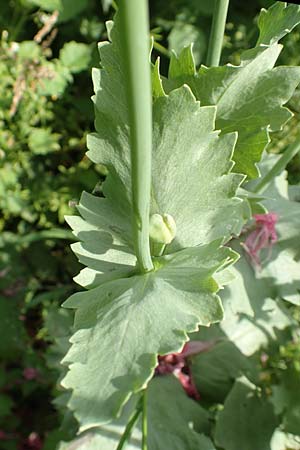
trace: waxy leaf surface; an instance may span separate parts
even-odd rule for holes
[[[209,431],[210,427],[209,420],[209,414],[198,404],[187,397],[181,385],[172,375],[154,378],[149,384],[147,394],[147,411],[148,433],[147,445],[149,450],[163,450],[171,448],[175,450],[216,450],[209,438],[205,436]],[[120,418],[95,430],[84,433],[77,440],[61,445],[60,450],[71,450],[76,445],[77,450],[116,450],[136,401],[131,403],[131,405],[127,405],[124,412]],[[141,444],[140,420],[138,420],[125,450],[140,450]]]
[[[288,5],[284,2],[278,1],[267,10],[262,8],[258,20],[258,25],[260,32],[257,44],[270,45],[278,41],[292,30],[297,25],[300,23],[300,6],[289,4]]]
[[[283,3],[282,7],[278,6],[271,12],[263,12],[260,18],[261,38],[266,45],[259,45],[255,48],[242,53],[240,66],[227,65],[222,67],[213,67],[209,68],[202,66],[196,71],[191,48],[184,49],[178,57],[174,53],[171,59],[168,80],[164,80],[164,85],[167,91],[185,83],[190,86],[196,98],[200,101],[201,105],[217,105],[216,129],[221,129],[223,133],[238,131],[238,139],[233,158],[236,164],[234,170],[245,174],[250,178],[256,178],[259,174],[256,165],[260,160],[263,151],[269,141],[269,131],[275,131],[280,129],[292,115],[283,105],[289,100],[300,81],[300,67],[274,67],[282,47],[276,42],[287,33],[286,27],[292,29],[299,20],[299,10],[295,15],[295,6],[289,6],[285,8]],[[271,21],[277,32],[272,40],[269,36],[269,25]]]
[[[223,401],[230,389],[234,380],[243,374],[254,381],[257,376],[257,369],[250,359],[256,352],[277,340],[277,332],[286,328],[292,323],[288,313],[280,302],[273,299],[274,290],[270,278],[262,279],[257,278],[253,269],[243,255],[231,271],[236,278],[222,291],[222,300],[224,307],[224,318],[222,322],[207,329],[202,329],[191,338],[207,341],[214,339],[219,339],[215,347],[209,351],[194,358],[193,371],[196,384],[204,396],[214,401]]]
[[[272,287],[272,297],[282,298],[296,305],[300,305],[300,281],[299,279],[300,267],[299,257],[300,253],[300,234],[299,230],[300,222],[300,202],[292,198],[290,192],[287,180],[287,173],[283,172],[281,175],[276,177],[266,188],[263,192],[264,197],[263,204],[269,212],[275,212],[278,217],[276,225],[276,231],[278,239],[275,245],[273,245],[271,250],[266,250],[261,270],[256,270],[256,277]],[[261,166],[261,170],[264,172],[268,171],[278,160],[278,156],[273,155],[269,155]]]
[[[270,450],[270,443],[278,422],[274,413],[272,405],[266,396],[260,394],[258,389],[244,377],[236,381],[232,390],[226,400],[224,405],[224,409],[220,412],[217,420],[215,440],[218,446],[225,450],[251,450],[255,449],[264,450]]]
[[[222,319],[222,307],[219,299],[215,294],[219,287],[212,277],[215,272],[225,267],[235,259],[235,253],[226,248],[219,249],[219,241],[208,245],[186,249],[155,260],[158,271],[104,283],[97,288],[75,294],[68,299],[65,306],[77,309],[75,317],[75,333],[71,339],[72,346],[64,360],[70,364],[69,371],[63,381],[64,387],[74,389],[69,404],[74,411],[82,430],[107,422],[118,415],[122,406],[128,399],[132,393],[141,390],[151,378],[157,362],[157,354],[164,354],[180,350],[187,339],[186,333],[194,331],[201,325],[206,325]]]
[[[162,89],[153,104],[153,143],[151,213],[172,214],[177,226],[177,235],[173,244],[169,246],[167,252],[180,248],[209,242],[217,238],[239,233],[244,220],[243,203],[234,196],[243,176],[229,173],[233,165],[231,158],[237,137],[234,132],[220,138],[218,131],[214,131],[216,107],[200,107],[189,87],[185,86],[172,92],[167,97]],[[88,155],[94,162],[106,165],[110,171],[109,176],[103,187],[107,202],[114,202],[113,208],[122,216],[122,224],[128,224],[130,230],[131,197],[130,155],[128,115],[124,83],[125,75],[122,62],[122,54],[119,44],[118,24],[117,21],[111,32],[112,43],[100,44],[101,68],[94,72],[96,132],[90,135],[88,141]]]
[[[291,199],[285,172],[271,182],[263,192],[263,203],[268,210],[277,214],[278,220],[275,227],[278,237],[277,242],[263,254],[261,267],[253,267],[242,248],[236,241],[232,248],[241,253],[241,257],[231,272],[235,275],[235,279],[225,288],[222,297],[225,313],[225,317],[220,325],[215,325],[209,329],[202,329],[196,334],[195,339],[208,340],[216,338],[220,339],[216,346],[206,353],[195,357],[194,364],[195,380],[204,395],[217,401],[223,400],[232,386],[232,380],[243,374],[252,380],[257,378],[255,366],[249,357],[261,349],[270,345],[278,340],[278,331],[289,327],[293,322],[281,299],[285,300],[298,305],[300,300],[299,295],[299,240],[300,206],[296,195]],[[269,155],[267,160],[260,166],[263,173],[267,172],[275,163],[278,157]]]
[[[299,422],[300,424],[300,372],[292,367],[282,372],[281,380],[280,384],[272,386],[272,402],[274,406],[276,414],[283,414],[283,428],[285,432],[300,435]]]
[[[148,429],[148,444],[149,450],[161,450],[165,449],[180,450],[216,450],[210,439],[204,435],[210,432],[209,414],[198,404],[187,396],[179,382],[172,375],[155,378],[149,385],[148,418],[149,422]]]
[[[75,278],[77,282],[91,290],[75,294],[66,303],[66,307],[76,308],[75,333],[71,339],[72,345],[65,359],[70,368],[62,384],[73,391],[69,404],[80,424],[82,430],[108,422],[119,415],[122,407],[133,393],[142,389],[152,377],[158,354],[179,351],[187,338],[187,332],[195,331],[199,325],[208,325],[222,319],[222,306],[216,294],[219,287],[212,276],[236,259],[231,249],[220,248],[221,243],[240,231],[247,216],[243,202],[234,195],[244,177],[230,172],[233,164],[231,158],[236,140],[236,132],[221,136],[214,129],[216,107],[201,107],[188,86],[183,86],[165,95],[158,78],[153,106],[153,140],[151,213],[171,214],[176,223],[176,239],[165,249],[165,256],[154,259],[155,272],[138,276],[131,234],[131,182],[128,114],[124,83],[125,77],[117,19],[115,25],[109,24],[108,31],[113,43],[100,44],[101,69],[94,71],[96,131],[88,140],[88,156],[96,163],[104,164],[109,172],[103,187],[104,198],[84,193],[78,207],[81,217],[68,217],[69,222],[80,242],[73,245],[73,250],[87,267]]]

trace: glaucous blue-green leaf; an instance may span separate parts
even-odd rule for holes
[[[287,172],[283,172],[278,178],[277,176],[264,192],[266,198],[263,202],[269,211],[275,211],[278,215],[278,221],[276,225],[276,228],[278,236],[278,243],[283,248],[284,246],[292,248],[296,251],[300,251],[299,233],[300,215],[300,205],[299,200],[291,198],[291,194],[287,180]],[[275,161],[273,157],[271,161]]]
[[[153,114],[154,120],[153,136],[155,149],[153,153],[152,172],[152,213],[169,213],[175,219],[177,231],[175,239],[169,247],[170,251],[179,248],[205,243],[221,236],[226,236],[239,233],[243,219],[243,203],[234,196],[237,188],[242,180],[242,176],[228,173],[232,166],[230,159],[232,155],[232,149],[236,141],[236,135],[232,133],[221,137],[214,131],[215,108],[207,107],[201,108],[195,100],[188,87],[185,86],[155,101]]]
[[[233,165],[230,160],[236,137],[233,133],[220,137],[214,130],[215,108],[209,107],[201,108],[188,87],[182,87],[166,96],[162,96],[155,101],[153,110],[154,126],[153,134],[154,146],[152,165],[152,192],[151,213],[171,214],[176,222],[177,233],[174,242],[168,247],[168,251],[207,242],[219,237],[239,232],[244,219],[243,206],[242,201],[234,197],[237,188],[242,180],[240,175],[228,173]],[[129,145],[127,141],[127,155],[126,157],[125,136],[121,138],[119,148],[116,144],[111,147],[107,158],[102,151],[102,140],[96,134],[89,138],[89,155],[95,161],[105,163],[111,171],[111,181],[104,183],[104,189],[107,199],[118,201],[123,198],[124,220],[129,222],[130,206],[128,187],[130,182]],[[118,160],[117,152],[123,155]],[[126,164],[121,161],[127,157]],[[117,139],[121,131],[113,138]],[[110,163],[113,159],[113,170]],[[185,173],[190,173],[187,179]]]
[[[130,229],[123,226],[126,224],[126,217],[122,223],[122,216],[118,218],[107,199],[99,198],[87,193],[83,193],[79,206],[82,217],[76,216],[70,216],[66,218],[75,235],[81,241],[71,245],[72,249],[81,263],[87,266],[79,274],[75,279],[76,282],[84,287],[90,287],[102,284],[104,282],[127,276],[132,272],[135,266],[136,259],[133,253],[130,233]],[[126,243],[126,235],[130,244]]]
[[[186,47],[193,44],[192,48],[195,61],[197,65],[203,60],[207,47],[207,37],[205,33],[198,27],[192,24],[179,19],[175,21],[175,22],[168,36],[168,46],[171,51],[174,50],[178,54]]]
[[[125,406],[121,417],[102,426],[83,432],[75,439],[69,442],[61,442],[58,450],[74,450],[72,449],[81,450],[117,450],[119,442],[125,430],[125,428],[130,418],[134,412],[137,401],[137,398],[133,397]],[[133,428],[130,441],[126,446],[126,450],[141,450],[142,436],[139,420],[134,428]]]
[[[167,252],[180,248],[209,242],[214,239],[239,232],[243,222],[242,202],[235,197],[236,190],[242,180],[242,176],[230,173],[232,166],[231,158],[237,135],[233,133],[221,137],[214,130],[216,107],[200,107],[189,87],[185,86],[172,92],[167,96],[161,88],[160,95],[155,96],[153,107],[153,140],[151,213],[170,214],[174,217],[177,227],[177,237]],[[125,77],[123,57],[119,44],[118,20],[110,31],[112,43],[104,43],[100,45],[101,69],[94,71],[94,82],[95,94],[94,98],[96,121],[95,120],[96,133],[91,134],[88,139],[88,155],[92,161],[106,165],[109,171],[109,177],[102,187],[107,200],[114,203],[113,208],[122,214],[122,220],[130,224],[130,215],[131,211],[130,200],[131,196],[129,126],[124,81]]]
[[[271,45],[279,40],[291,31],[294,27],[300,23],[300,6],[285,3],[285,2],[278,1],[267,10],[266,9],[262,9],[258,19],[258,25],[260,32],[257,45]]]
[[[273,297],[282,298],[297,305],[300,305],[300,283],[299,279],[300,267],[299,257],[300,247],[300,203],[295,199],[291,199],[287,178],[287,173],[283,172],[280,176],[276,177],[272,181],[263,192],[264,199],[263,204],[269,212],[275,212],[278,216],[278,220],[276,224],[276,231],[278,236],[278,240],[271,250],[265,252],[263,260],[262,269],[256,271],[256,277],[270,284],[272,283]],[[278,157],[270,154],[260,167],[263,172],[269,170],[275,163]]]
[[[69,442],[63,442],[59,444],[58,450],[97,450],[101,449],[110,450],[117,450],[119,440],[122,436],[122,432],[124,431],[124,426],[120,426],[112,424],[108,424],[107,426],[102,428],[101,430],[95,429],[92,431],[88,431],[84,433],[79,437]],[[140,432],[137,440],[134,433],[132,437],[132,443],[126,444],[126,450],[141,450],[141,443]]]
[[[276,300],[276,289],[268,277],[262,278],[257,277],[253,268],[244,255],[242,256],[231,271],[234,274],[235,278],[231,283],[224,287],[222,294],[222,300],[225,311],[225,318],[219,326],[222,332],[221,336],[225,334],[243,354],[250,356],[263,346],[267,345],[270,341],[276,339],[276,330],[281,330],[290,325],[291,321],[288,313],[281,302]],[[203,330],[203,333],[210,334],[210,330]],[[237,249],[240,247],[236,244],[233,248]]]
[[[231,158],[236,138],[235,132],[220,136],[214,129],[216,107],[200,107],[189,87],[184,86],[166,95],[157,79],[153,107],[153,141],[151,213],[170,214],[176,222],[176,238],[166,249],[163,257],[154,259],[155,271],[141,276],[136,271],[131,232],[131,182],[128,114],[124,84],[124,61],[119,47],[120,39],[117,21],[114,27],[109,23],[108,30],[113,42],[100,44],[101,70],[94,70],[96,133],[89,136],[88,155],[94,162],[104,164],[109,173],[103,186],[104,199],[84,192],[78,207],[81,217],[68,217],[69,222],[80,242],[74,245],[73,249],[85,267],[75,281],[91,290],[75,294],[66,302],[66,306],[77,309],[72,346],[65,359],[70,368],[62,384],[73,391],[69,404],[80,424],[82,431],[107,422],[118,416],[123,405],[133,393],[142,389],[152,377],[158,354],[178,351],[187,339],[187,332],[195,331],[199,325],[208,325],[222,319],[222,308],[217,295],[218,283],[211,277],[235,259],[235,254],[229,248],[220,248],[220,244],[234,233],[239,234],[246,216],[243,202],[234,195],[244,176],[230,173],[233,164]]]
[[[283,171],[280,175],[274,178],[265,188],[262,193],[263,197],[264,197],[262,201],[267,210],[276,212],[278,216],[278,221],[276,224],[276,229],[278,236],[278,243],[281,248],[290,248],[298,252],[300,251],[299,231],[300,217],[300,198],[297,194],[297,186],[289,186],[287,179],[287,172]],[[280,157],[276,155],[269,155],[264,160],[260,166],[261,171],[265,173],[273,167]]]
[[[282,302],[278,299],[279,295],[276,295],[276,287],[272,284],[274,280],[269,277],[259,277],[253,269],[244,254],[232,270],[236,277],[234,281],[225,287],[222,297],[224,300],[224,307],[228,310],[227,319],[221,324],[221,328],[225,333],[245,355],[249,356],[253,354],[263,346],[268,345],[272,340],[276,340],[276,330],[281,330],[290,325],[291,320]]]
[[[61,365],[60,362],[69,349],[70,345],[69,339],[72,333],[73,316],[70,311],[62,308],[58,309],[53,306],[48,309],[47,314],[44,314],[44,325],[51,342],[48,347],[45,356],[47,366],[52,369],[60,372],[60,378],[62,378],[62,373],[66,373],[66,368]],[[64,391],[62,396],[70,394]],[[60,404],[60,399],[59,401],[55,404]],[[59,397],[54,400],[57,401]]]
[[[274,179],[263,193],[263,202],[267,210],[278,213],[278,221],[276,225],[278,240],[262,257],[262,268],[252,267],[241,247],[235,244],[234,248],[240,252],[242,257],[231,271],[235,275],[235,279],[225,288],[222,297],[225,313],[225,317],[220,325],[215,325],[207,329],[202,329],[196,334],[195,339],[208,340],[215,338],[219,339],[217,345],[208,352],[194,358],[195,381],[204,396],[220,401],[228,393],[234,379],[242,373],[252,380],[257,378],[255,366],[249,357],[260,349],[274,342],[277,337],[277,331],[282,330],[291,325],[292,321],[280,300],[282,298],[295,304],[299,304],[299,277],[300,269],[299,262],[296,256],[299,251],[300,206],[298,202],[289,198],[289,192],[285,172]],[[267,164],[260,166],[263,172],[273,165],[277,158],[268,156]]]
[[[283,106],[290,98],[300,81],[300,67],[274,67],[282,47],[275,41],[269,46],[259,46],[242,54],[240,66],[227,65],[222,67],[213,67],[209,68],[202,66],[196,71],[192,53],[190,48],[185,48],[179,56],[172,55],[169,71],[169,79],[164,81],[164,88],[168,91],[185,83],[190,86],[196,98],[203,105],[217,105],[216,128],[222,130],[222,134],[237,131],[238,139],[233,158],[236,164],[234,170],[246,174],[250,178],[256,178],[259,174],[256,165],[260,160],[263,151],[269,141],[269,131],[280,130],[293,114]],[[276,24],[277,29],[284,28],[290,14],[289,8],[284,8]],[[278,38],[282,37],[283,33],[279,33]]]
[[[256,381],[258,376],[257,367],[250,358],[245,355],[236,347],[235,343],[230,341],[225,333],[218,326],[213,326],[212,329],[202,330],[199,334],[191,335],[191,338],[208,340],[210,338],[214,337],[217,341],[216,345],[207,352],[193,357],[193,361],[192,368],[194,381],[203,399],[219,403],[224,401],[227,395],[230,391],[234,383],[234,380],[244,375],[252,381]]]
[[[187,396],[179,382],[171,375],[154,378],[150,383],[148,393],[149,397],[148,404],[148,446],[149,450],[161,450],[165,449],[180,450],[216,450],[210,439],[204,434],[208,434],[210,430],[209,417],[208,413],[198,404]]]
[[[175,377],[168,375],[154,378],[149,384],[147,394],[147,411],[148,433],[147,445],[149,450],[161,450],[165,449],[180,450],[216,450],[207,435],[210,429],[209,414],[199,405],[188,397]],[[77,450],[116,450],[119,442],[136,402],[130,402],[132,405],[126,405],[125,410],[120,418],[110,423],[84,433],[75,441],[61,444],[58,450],[71,450],[76,445]],[[141,450],[141,440],[140,419],[134,428],[129,442],[125,450]]]
[[[244,375],[252,381],[256,381],[258,377],[256,361],[251,358],[261,349],[278,341],[278,332],[285,329],[293,323],[289,314],[280,300],[282,291],[285,287],[278,284],[271,274],[264,269],[260,272],[256,272],[244,255],[242,249],[236,244],[234,248],[240,250],[242,257],[230,271],[236,276],[224,289],[222,293],[222,301],[224,308],[224,318],[222,322],[207,329],[202,328],[191,338],[207,341],[217,338],[217,343],[210,351],[194,357],[193,364],[193,371],[196,384],[203,396],[215,401],[223,401],[237,377]],[[282,271],[284,266],[280,266]],[[278,254],[274,252],[274,256]]]
[[[288,301],[289,302],[299,306],[300,304],[300,294],[299,296],[300,282],[299,277],[300,265],[299,260],[295,260],[295,250],[287,248],[280,249],[280,242],[273,250],[271,259],[266,264],[262,271],[257,273],[257,278],[263,281],[272,283],[273,295]]]
[[[299,436],[296,436],[289,433],[284,433],[281,429],[277,429],[273,435],[272,437],[271,444],[271,450],[300,450],[300,441]]]
[[[102,6],[105,13],[107,13],[112,3],[112,0],[102,0]]]
[[[156,271],[141,275],[137,275],[104,283],[97,288],[75,294],[68,299],[64,306],[77,309],[75,317],[75,333],[71,339],[73,345],[64,359],[69,365],[69,371],[63,381],[64,387],[73,390],[69,405],[74,412],[83,430],[105,423],[118,415],[122,406],[134,392],[141,390],[151,378],[157,362],[157,354],[164,354],[180,350],[187,339],[187,332],[195,331],[199,325],[206,325],[222,319],[222,306],[216,293],[218,286],[212,277],[214,273],[224,268],[234,260],[236,254],[226,247],[220,248],[218,241],[207,245],[185,249],[173,254],[155,259]]]
[[[300,420],[300,372],[293,368],[290,368],[282,372],[280,379],[280,384],[272,386],[272,402],[274,406],[276,414],[282,415],[282,424],[285,432],[300,435],[300,430],[299,426]]]
[[[223,410],[219,414],[217,418],[215,437],[216,445],[225,450],[251,450],[255,449],[264,450],[270,450],[270,443],[278,422],[271,403],[267,397],[254,385],[246,379],[247,378],[243,377],[236,381],[234,386],[230,393],[226,399]]]

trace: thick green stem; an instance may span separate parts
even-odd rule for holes
[[[207,66],[218,66],[220,61],[221,54],[224,34],[227,15],[229,0],[215,0],[215,5],[212,25],[209,43],[208,49],[207,60],[206,62]]]
[[[153,269],[149,243],[149,221],[151,174],[152,130],[152,104],[151,81],[149,54],[149,46],[150,42],[149,33],[148,4],[147,0],[120,0],[119,5],[119,13],[122,35],[123,54],[127,72],[126,80],[130,127],[131,163],[132,196],[133,214],[133,234],[136,254],[140,270],[144,273]]]
[[[292,159],[300,150],[300,141],[297,141],[289,146],[279,159],[274,165],[271,169],[257,184],[254,189],[254,193],[261,193],[273,179],[281,173],[285,169],[287,165]]]
[[[146,388],[143,392],[142,403],[142,450],[146,450],[148,449],[147,442],[147,436],[148,432],[147,423],[147,391]]]
[[[124,450],[129,442],[132,434],[133,429],[142,411],[142,402],[143,401],[139,402],[136,409],[129,420],[126,427],[124,432],[119,442],[118,446],[116,450]]]

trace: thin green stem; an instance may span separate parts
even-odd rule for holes
[[[151,247],[150,245],[151,250],[151,254],[156,257],[158,257],[162,256],[165,250],[166,246],[166,244],[152,242]]]
[[[50,230],[43,230],[30,233],[26,235],[20,236],[15,235],[14,243],[22,245],[26,244],[30,244],[34,242],[42,240],[51,239],[58,240],[56,239],[70,240],[74,242],[75,238],[72,232],[68,230],[57,228],[58,229],[54,228]]]
[[[271,169],[257,184],[254,189],[254,193],[261,193],[272,180],[277,176],[285,169],[287,165],[300,150],[300,141],[298,141],[288,146],[286,150],[279,159],[274,165]]]
[[[137,406],[136,409],[132,415],[129,420],[122,436],[119,442],[118,446],[116,450],[121,450],[125,449],[127,444],[129,443],[132,433],[134,427],[142,411],[142,402],[140,401]]]
[[[206,62],[207,66],[218,66],[220,61],[221,54],[224,34],[227,15],[229,0],[215,0],[215,5],[212,25],[209,43],[208,49],[207,60]]]
[[[122,33],[122,39],[124,62],[127,74],[126,78],[127,96],[129,111],[131,152],[131,171],[133,218],[133,234],[136,256],[141,273],[153,270],[153,266],[150,253],[149,236],[149,220],[151,177],[152,128],[152,100],[149,49],[150,40],[149,33],[148,0],[120,0],[119,5],[119,14]]]
[[[171,53],[164,47],[156,41],[153,41],[153,47],[160,53],[164,56],[165,56],[170,59]]]
[[[142,450],[146,450],[148,449],[147,442],[148,427],[147,418],[147,392],[146,388],[143,392],[142,397]]]

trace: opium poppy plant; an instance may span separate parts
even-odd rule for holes
[[[78,241],[71,247],[84,267],[74,280],[84,289],[69,298],[63,306],[76,310],[71,346],[62,362],[69,367],[61,385],[70,392],[68,406],[79,423],[76,448],[112,450],[201,450],[284,450],[299,432],[295,424],[300,412],[300,373],[292,366],[275,377],[269,372],[269,385],[258,375],[259,355],[282,344],[283,331],[297,339],[290,304],[299,305],[299,240],[300,206],[290,195],[284,171],[287,156],[268,153],[271,132],[280,130],[292,115],[286,105],[300,81],[300,67],[274,66],[283,48],[278,42],[300,22],[300,7],[279,2],[260,13],[258,20],[259,35],[255,47],[241,52],[240,65],[219,66],[228,4],[227,0],[216,0],[206,64],[196,68],[192,45],[170,56],[168,75],[160,73],[160,60],[151,55],[147,0],[120,0],[114,21],[107,23],[108,41],[99,43],[100,67],[93,69],[95,132],[87,136],[88,159],[106,166],[108,174],[101,187],[101,197],[84,191],[78,205],[79,215],[66,217]],[[255,187],[266,170],[270,175],[259,194]],[[260,258],[262,249],[273,248],[266,260]],[[295,397],[289,389],[290,383],[299,388]],[[296,141],[289,154],[298,152],[300,144]],[[251,266],[262,266],[259,275]],[[250,230],[245,240],[244,229]]]

